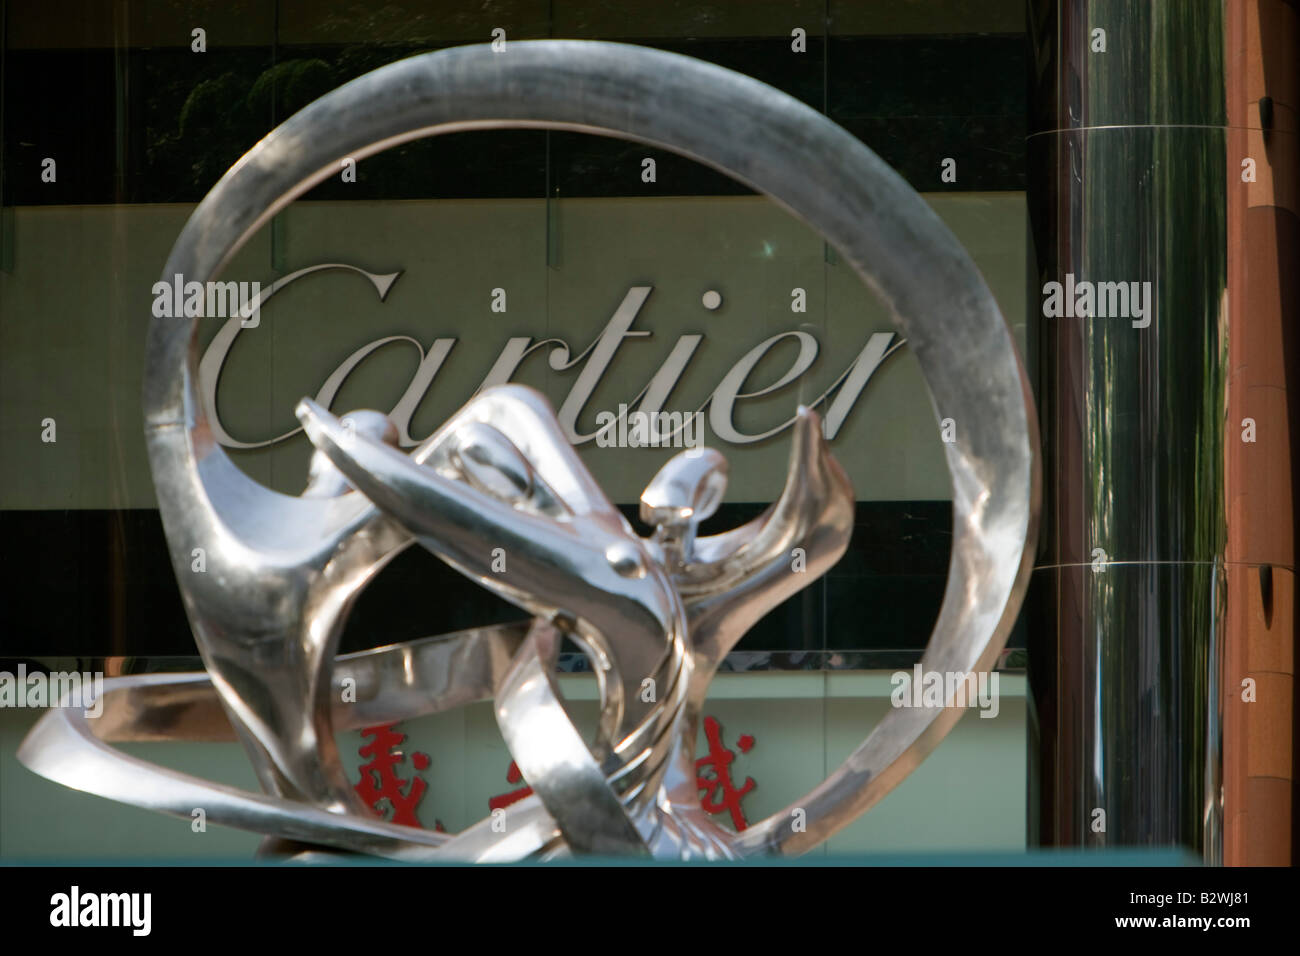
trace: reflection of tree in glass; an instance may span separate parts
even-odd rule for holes
[[[268,51],[253,49],[212,50],[200,56],[187,51],[151,51],[145,55],[147,134],[146,162],[145,201],[198,201],[242,154],[286,118],[338,86],[377,67],[420,51],[403,48],[353,45],[269,63]]]

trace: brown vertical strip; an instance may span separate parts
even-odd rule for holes
[[[1294,689],[1296,500],[1300,434],[1297,400],[1300,352],[1295,275],[1300,256],[1297,240],[1297,50],[1300,46],[1300,18],[1295,5],[1278,0],[1230,0],[1226,7],[1228,168],[1239,180],[1228,192],[1228,312],[1230,317],[1226,484],[1229,518],[1226,550],[1228,607],[1224,645],[1224,862],[1229,865],[1287,865],[1294,860],[1296,707]]]

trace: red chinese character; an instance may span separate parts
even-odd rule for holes
[[[493,811],[497,809],[502,809],[515,803],[533,793],[532,787],[523,787],[489,799],[489,809]],[[506,777],[508,783],[515,784],[522,782],[522,775],[517,766],[516,762],[512,761],[509,766]]]
[[[362,729],[362,736],[372,738],[371,742],[362,746],[359,751],[361,757],[371,757],[370,761],[360,766],[361,780],[354,788],[363,801],[380,816],[385,816],[380,804],[386,800],[392,809],[391,822],[416,827],[421,826],[415,811],[427,788],[426,782],[417,775],[407,781],[396,774],[395,767],[405,761],[404,753],[395,749],[405,740],[405,735],[394,730],[395,722]],[[416,770],[426,770],[431,762],[426,754],[415,751],[412,755],[412,764]],[[442,831],[440,822],[435,829]]]
[[[745,830],[748,824],[741,806],[741,799],[757,785],[751,777],[747,777],[744,784],[737,790],[731,778],[730,765],[735,758],[735,753],[723,746],[721,736],[721,726],[714,717],[706,717],[704,723],[708,754],[696,760],[697,785],[701,791],[701,805],[706,812],[713,814],[729,811],[732,822],[737,831]],[[754,738],[747,734],[739,737],[737,743],[742,753],[746,753],[753,747]],[[701,773],[707,769],[711,774]]]

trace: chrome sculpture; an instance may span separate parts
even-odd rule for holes
[[[638,537],[584,468],[542,395],[515,384],[483,390],[409,456],[397,451],[393,424],[377,411],[337,417],[305,399],[297,411],[315,450],[307,488],[298,498],[272,492],[243,474],[213,440],[197,386],[196,323],[154,318],[149,332],[144,401],[151,464],[172,559],[206,674],[121,676],[105,682],[103,717],[91,722],[78,710],[52,709],[25,740],[19,758],[36,772],[77,789],[187,818],[201,806],[208,821],[252,830],[281,841],[405,860],[506,860],[585,853],[716,859],[803,852],[841,829],[888,792],[932,749],[963,712],[955,707],[892,710],[828,780],[786,809],[736,835],[715,825],[701,809],[692,765],[698,721],[711,679],[728,651],[762,615],[832,567],[848,545],[853,519],[854,491],[827,447],[816,412],[799,408],[783,494],[761,517],[721,535],[697,536],[726,491],[727,463],[713,450],[683,453],[663,467],[641,495],[641,516],[655,532]],[[925,374],[936,408],[959,423],[945,454],[953,477],[954,539],[945,599],[922,665],[938,671],[987,672],[1007,639],[1027,583],[1038,511],[1037,433],[1026,383],[1009,331],[975,266],[922,199],[867,148],[825,117],[765,84],[697,60],[635,46],[581,41],[540,41],[450,49],[404,60],[362,77],[311,104],[251,149],[197,207],[162,272],[207,282],[269,217],[340,166],[406,140],[455,130],[512,127],[580,130],[653,144],[709,164],[760,190],[817,229],[885,300]],[[532,796],[508,808],[504,828],[489,818],[454,836],[386,823],[360,803],[338,758],[334,732],[436,712],[488,698]],[[356,595],[395,554],[415,542],[531,615],[525,623],[462,632],[335,658],[341,626]],[[253,760],[264,794],[238,791],[139,761],[110,747],[116,740],[227,739],[233,729]],[[560,636],[569,635],[588,655],[598,682],[601,720],[590,746],[572,725],[553,676]],[[190,570],[195,549],[204,550],[206,572]],[[493,570],[493,549],[503,549],[507,571]],[[806,556],[802,573],[790,561],[796,547]]]

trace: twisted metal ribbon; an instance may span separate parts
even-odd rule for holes
[[[207,675],[116,678],[105,683],[105,716],[93,729],[77,710],[52,710],[32,731],[18,755],[34,771],[73,787],[186,817],[200,805],[212,820],[292,840],[404,859],[508,859],[578,852],[647,852],[659,857],[708,858],[802,852],[846,826],[909,773],[962,715],[960,708],[893,709],[825,783],[739,835],[720,829],[701,810],[691,762],[700,709],[721,658],[763,614],[827,570],[844,551],[852,528],[853,489],[826,447],[815,412],[799,409],[784,494],[764,515],[731,532],[698,539],[694,528],[717,505],[726,476],[721,456],[670,461],[642,495],[642,516],[657,529],[649,541],[638,538],[581,465],[542,396],[515,385],[482,392],[409,457],[390,447],[392,424],[376,413],[353,413],[349,426],[305,400],[298,412],[317,451],[307,492],[297,498],[274,493],[245,476],[214,441],[197,387],[196,324],[154,318],[149,331],[144,402],[150,459],[174,566]],[[972,673],[991,668],[1009,633],[1027,584],[1039,505],[1037,429],[1016,347],[989,291],[960,245],[919,196],[861,143],[820,114],[758,81],[690,58],[628,45],[579,41],[538,41],[445,50],[401,61],[347,84],[296,114],[246,154],[197,207],[162,272],[205,282],[278,210],[352,160],[415,138],[468,129],[535,127],[596,133],[652,144],[713,166],[769,196],[816,229],[884,300],[922,370],[938,412],[959,418],[956,440],[943,446],[953,481],[954,547],[943,605],[922,663],[926,669]],[[512,807],[503,833],[486,820],[454,837],[384,823],[359,803],[338,757],[334,729],[440,710],[492,695],[503,734],[535,795]],[[342,624],[357,593],[394,555],[414,541],[534,616],[532,624],[476,631],[334,659]],[[246,794],[149,765],[112,750],[110,741],[218,733],[222,713],[250,754],[265,794]],[[570,635],[589,654],[600,685],[601,721],[590,748],[576,734],[550,673],[559,634]],[[368,703],[341,706],[335,691],[340,674],[370,679]],[[506,547],[512,571],[498,576],[483,564],[492,547]],[[806,553],[806,573],[792,573],[788,556],[796,546]],[[191,552],[206,552],[207,573],[190,573]],[[648,677],[662,690],[651,701],[635,692]]]

